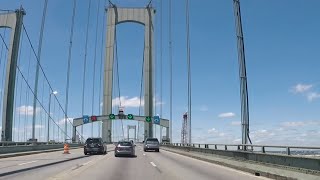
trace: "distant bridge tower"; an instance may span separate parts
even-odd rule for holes
[[[103,115],[107,115],[112,113],[113,70],[114,58],[114,54],[116,31],[116,26],[121,23],[132,22],[140,24],[145,27],[144,50],[144,108],[145,116],[153,116],[153,62],[153,48],[154,20],[155,11],[152,7],[148,6],[143,8],[119,8],[112,4],[107,10],[106,46],[105,64],[104,67],[104,76],[103,99]],[[112,121],[103,121],[102,130],[102,136],[103,140],[107,142],[111,142]],[[146,122],[144,126],[144,138],[149,137],[153,137],[153,127],[152,123],[148,123]]]
[[[189,126],[188,120],[188,116],[187,112],[183,114],[182,128],[181,131],[181,143],[183,144],[187,144],[188,142],[188,129],[189,131],[188,124]]]
[[[5,81],[3,104],[2,124],[1,141],[12,141],[12,130],[13,122],[14,100],[15,85],[16,73],[16,69],[18,57],[20,38],[22,28],[23,16],[25,15],[25,11],[21,8],[13,12],[9,12],[0,14],[0,28],[11,28],[11,36],[9,44],[7,65]]]

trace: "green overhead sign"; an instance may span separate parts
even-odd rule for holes
[[[131,114],[128,114],[127,117],[129,120],[133,120],[134,118],[135,117]]]
[[[109,119],[113,120],[114,118],[115,120],[115,115],[113,114],[109,114]]]
[[[144,119],[146,119],[146,122],[151,122],[152,120],[150,116],[148,116]]]

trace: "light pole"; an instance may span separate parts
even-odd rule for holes
[[[50,93],[49,98],[48,114],[47,129],[47,143],[49,143],[49,130],[50,128],[49,129],[50,119],[50,115],[51,101],[51,95],[54,94],[55,95],[59,93],[56,91],[54,91]]]

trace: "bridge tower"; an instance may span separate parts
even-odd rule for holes
[[[18,57],[20,38],[22,28],[23,18],[24,14],[25,16],[25,11],[21,8],[13,12],[9,12],[0,14],[0,28],[11,28],[11,35],[8,50],[8,57],[6,69],[6,73],[4,90],[2,124],[1,141],[12,141],[12,136],[14,104],[15,81],[16,77],[16,69]]]
[[[112,102],[113,80],[113,72],[114,54],[116,31],[116,26],[121,23],[132,22],[140,24],[145,27],[144,58],[144,108],[145,116],[153,116],[153,69],[152,71],[153,63],[153,48],[154,20],[155,11],[152,7],[148,6],[144,8],[119,8],[115,5],[111,3],[111,6],[107,8],[107,12],[106,45],[106,49],[104,71],[103,101],[103,115],[107,115],[112,113]],[[103,121],[102,128],[102,137],[104,141],[108,142],[112,141],[111,137],[112,127],[112,121]],[[144,137],[153,137],[152,127],[153,127],[152,123],[144,123]]]

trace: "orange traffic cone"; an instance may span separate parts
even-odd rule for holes
[[[70,154],[69,149],[69,145],[68,144],[64,144],[64,150],[63,154]]]

